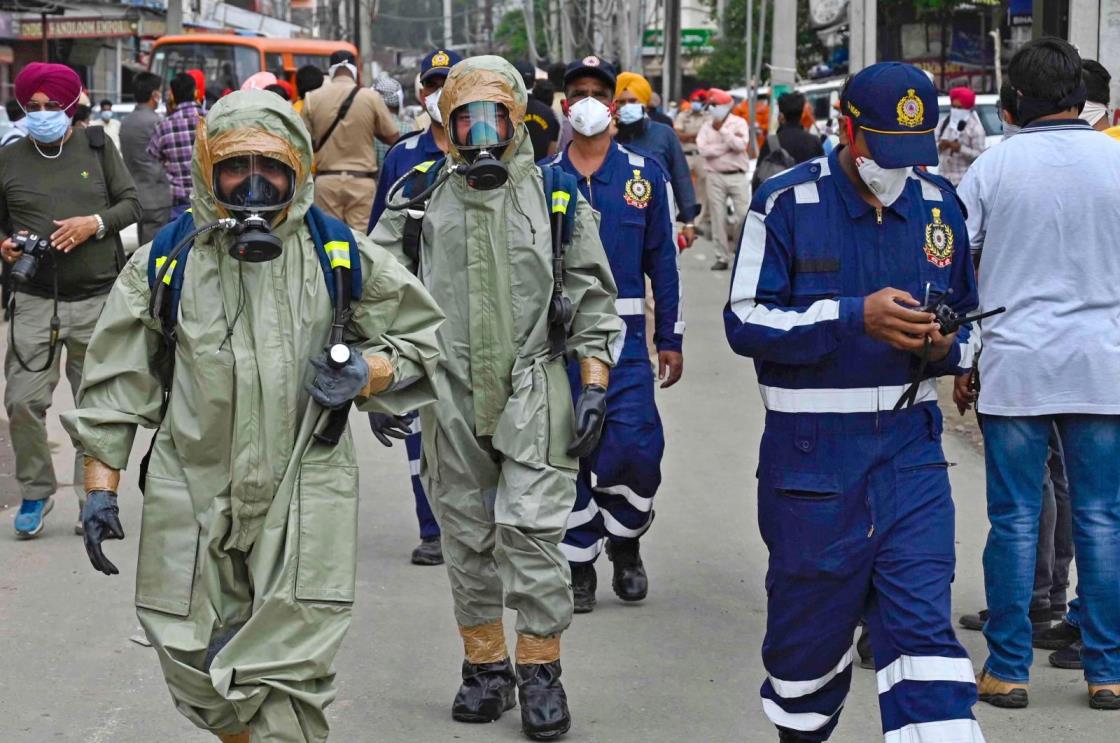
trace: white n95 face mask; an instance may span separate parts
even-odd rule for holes
[[[568,116],[574,130],[582,135],[590,137],[601,133],[606,130],[610,123],[611,117],[610,108],[595,98],[587,97],[570,106],[568,110]]]
[[[718,121],[724,121],[730,113],[732,107],[730,103],[721,105],[714,106],[708,109],[712,116],[713,120]]]
[[[883,168],[870,158],[856,157],[856,164],[860,177],[880,202],[885,206],[889,206],[897,200],[904,190],[911,169],[907,167],[901,168]]]
[[[425,109],[434,122],[443,125],[442,117],[438,106],[442,91],[442,87],[426,97],[424,104]]]

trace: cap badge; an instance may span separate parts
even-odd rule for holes
[[[925,231],[925,242],[924,251],[929,262],[937,267],[942,268],[949,266],[952,262],[954,249],[954,235],[952,229],[941,220],[941,208],[931,208],[933,222],[927,225]]]
[[[639,169],[632,170],[634,177],[628,180],[625,185],[624,198],[627,204],[636,208],[643,209],[647,207],[652,194],[652,188],[650,182],[643,178]]]
[[[450,58],[448,54],[441,50],[434,55],[431,61],[431,65],[434,67],[446,67],[450,65]]]
[[[596,67],[600,65],[600,61],[598,57],[594,56],[588,56],[583,59],[582,62],[583,65],[592,67]]]
[[[861,116],[860,110],[850,101],[848,101],[847,106],[850,112],[853,116],[857,118]]]
[[[924,105],[920,98],[915,94],[915,89],[910,88],[907,92],[907,95],[900,99],[896,108],[898,123],[903,126],[912,128],[921,125],[924,118]]]

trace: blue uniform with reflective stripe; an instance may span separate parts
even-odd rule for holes
[[[445,154],[439,149],[430,128],[419,133],[407,135],[396,143],[389,151],[380,167],[379,177],[366,234],[371,232],[385,209],[389,191],[401,178],[422,162],[441,159]]]
[[[367,233],[371,232],[384,211],[389,191],[398,181],[420,163],[440,159],[445,155],[437,146],[429,128],[422,132],[398,141],[389,151],[381,165],[378,183],[372,207]],[[405,447],[409,462],[411,480],[421,539],[431,539],[440,535],[440,530],[429,504],[419,474],[422,440],[418,415],[412,417],[412,434],[405,439]]]
[[[917,740],[978,743],[984,740],[970,710],[977,699],[970,660],[954,636],[950,614],[950,586],[955,563],[953,510],[933,376],[967,371],[974,355],[971,332],[963,327],[949,357],[928,367],[915,407],[891,412],[916,369],[918,358],[868,337],[863,328],[863,297],[890,285],[922,300],[929,282],[932,296],[952,290],[950,305],[963,314],[978,306],[962,208],[945,180],[914,170],[900,199],[879,211],[864,202],[840,166],[836,151],[767,180],[754,198],[743,229],[725,317],[726,336],[736,353],[754,358],[767,414],[759,460],[758,511],[760,530],[769,550],[767,631],[762,654],[768,677],[761,690],[765,712],[776,725],[794,730],[807,740],[826,740],[836,724],[850,685],[854,630],[864,617],[871,632],[886,743]]]
[[[654,378],[648,355],[644,309],[646,278],[650,280],[655,300],[654,342],[658,350],[681,352],[684,327],[680,312],[680,288],[676,247],[673,240],[665,172],[655,160],[613,143],[603,163],[590,178],[583,178],[572,164],[566,150],[551,161],[577,177],[582,194],[600,215],[600,234],[618,289],[617,309],[627,326],[621,361],[611,371],[605,424],[598,448],[581,462],[576,501],[561,548],[571,562],[592,562],[598,555],[604,538],[619,540],[641,537],[652,521],[652,500],[660,483],[660,464],[664,448],[664,435],[654,399]],[[579,391],[578,368],[570,367],[574,391]]]

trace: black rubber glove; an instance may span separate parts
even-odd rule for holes
[[[575,412],[575,437],[568,449],[568,455],[576,457],[585,457],[595,450],[599,442],[605,418],[607,402],[607,389],[599,385],[587,385],[582,391]]]
[[[321,357],[313,358],[310,362],[317,372],[313,380],[306,387],[314,400],[323,407],[333,409],[349,404],[367,385],[369,380],[369,368],[365,360],[360,354],[352,352],[347,362],[337,369],[331,364],[328,347]]]
[[[81,517],[84,533],[84,543],[91,563],[95,569],[107,575],[115,575],[119,573],[118,569],[103,553],[101,543],[107,539],[123,539],[125,535],[118,515],[117,494],[107,490],[93,490],[87,494]]]
[[[387,447],[392,447],[392,439],[402,440],[412,433],[411,424],[412,417],[405,415],[392,415],[380,413],[369,413],[369,420],[372,432],[381,444]]]

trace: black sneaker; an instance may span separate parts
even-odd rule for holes
[[[606,549],[608,558],[613,562],[614,572],[612,582],[612,587],[616,595],[623,601],[632,602],[643,600],[648,594],[648,578],[640,555],[638,539],[629,539],[619,542],[608,541]]]
[[[596,605],[597,576],[594,563],[570,563],[574,604],[574,613],[579,614],[584,614],[592,612]]]
[[[960,626],[965,629],[977,631],[982,631],[984,625],[989,617],[989,611],[986,609],[981,609],[978,613],[961,615],[959,619]]]
[[[1077,640],[1071,644],[1052,653],[1048,656],[1048,660],[1051,665],[1057,668],[1068,670],[1083,670],[1083,665],[1081,657],[1081,652],[1083,645],[1081,641]]]
[[[1081,638],[1080,630],[1067,622],[1064,621],[1037,635],[1033,639],[1033,646],[1040,649],[1051,650],[1061,650],[1079,642]]]
[[[464,661],[462,667],[462,683],[453,702],[452,717],[456,721],[470,723],[488,723],[498,720],[502,714],[516,705],[515,694],[516,680],[511,662],[508,658],[498,663],[474,664]]]
[[[717,259],[711,267],[711,271],[724,271],[729,269],[729,265],[727,261],[721,259]]]
[[[444,562],[442,553],[441,538],[437,535],[436,537],[422,540],[420,544],[414,549],[411,555],[411,563],[415,565],[429,566],[440,565]]]
[[[560,661],[541,664],[517,664],[516,669],[523,732],[530,740],[545,741],[560,738],[570,730],[571,720],[565,691],[560,681],[561,670]]]

